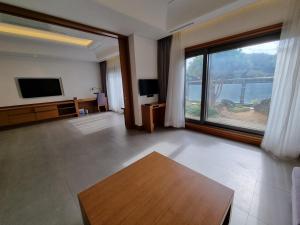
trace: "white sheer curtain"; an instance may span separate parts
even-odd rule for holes
[[[184,50],[181,45],[181,33],[177,33],[173,35],[171,47],[170,60],[169,77],[168,82],[167,99],[166,103],[165,122],[165,126],[170,126],[180,128],[185,126],[184,107]]]
[[[110,110],[121,113],[123,111],[122,109],[124,106],[124,101],[122,83],[120,64],[119,58],[118,57],[107,61],[107,78],[106,76],[107,82],[107,90],[109,109]]]
[[[280,158],[297,158],[300,154],[300,70],[300,0],[290,0],[290,9],[283,27],[279,48],[274,78],[272,98],[269,117],[262,144],[262,148]]]

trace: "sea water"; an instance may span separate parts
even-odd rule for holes
[[[246,104],[250,104],[254,101],[262,101],[260,100],[271,98],[272,90],[272,83],[248,83],[246,86],[244,103]],[[217,100],[220,101],[223,99],[225,99],[238,103],[240,102],[240,97],[242,88],[242,84],[224,84],[221,92],[219,98],[218,96]],[[201,85],[197,84],[192,84],[194,85],[190,85],[188,90],[186,90],[187,92],[187,98],[191,101],[200,101],[201,97]]]

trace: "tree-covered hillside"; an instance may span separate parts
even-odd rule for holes
[[[215,53],[210,55],[209,63],[209,67],[210,75],[215,79],[247,78],[260,77],[268,77],[273,76],[275,68],[276,60],[276,55],[265,54],[261,53],[256,53],[248,54],[243,52],[239,49],[235,49],[237,50],[233,50]],[[187,67],[187,75],[188,80],[199,80],[202,74],[203,63],[202,56],[198,56],[191,59]]]

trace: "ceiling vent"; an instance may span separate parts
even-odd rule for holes
[[[185,24],[174,29],[168,32],[173,33],[183,29],[188,27],[194,24],[194,22],[189,22],[191,23]]]

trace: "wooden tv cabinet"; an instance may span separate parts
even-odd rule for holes
[[[78,104],[78,100],[68,100],[66,101],[60,101],[43,103],[33,104],[21,105],[4,107],[0,107],[0,127],[7,127],[36,122],[43,121],[51,119],[62,118],[74,116],[79,116]]]

